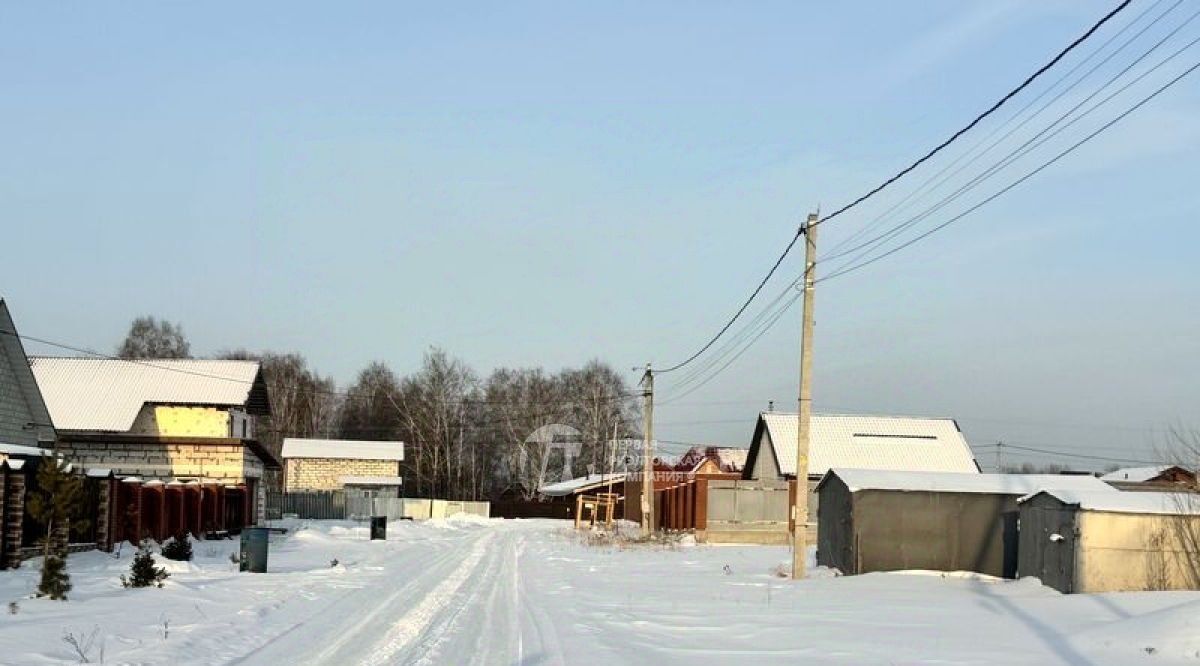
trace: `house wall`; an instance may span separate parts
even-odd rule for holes
[[[773,446],[767,429],[763,427],[761,435],[756,445],[755,463],[750,475],[750,479],[763,480],[780,480],[784,477],[780,473]]]
[[[284,488],[285,492],[297,490],[335,490],[343,487],[339,479],[343,476],[396,476],[399,472],[399,465],[398,461],[358,459],[326,458],[290,458],[285,461],[285,473]]]
[[[86,467],[110,468],[118,476],[137,476],[147,479],[170,480],[176,478],[201,478],[238,484],[248,478],[260,478],[263,472],[262,462],[241,443],[217,444],[172,443],[125,441],[74,441],[64,437],[59,444],[61,452]]]
[[[1168,516],[1153,514],[1129,514],[1088,511],[1078,511],[1079,536],[1075,546],[1075,584],[1072,591],[1085,593],[1123,591],[1200,589],[1200,554],[1196,550],[1196,539],[1200,534],[1200,516]]]
[[[210,407],[153,405],[143,405],[130,430],[131,434],[185,437],[212,437],[223,438],[231,436],[231,417],[229,409],[219,409]]]
[[[914,569],[950,571],[971,571],[996,576],[1014,575],[1017,567],[1015,521],[1017,508],[1015,496],[974,493],[945,493],[941,492],[864,490],[853,494],[852,543],[857,573]]]

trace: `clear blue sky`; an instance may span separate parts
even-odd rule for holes
[[[570,366],[596,356],[621,367],[675,363],[707,338],[758,280],[805,214],[819,204],[829,210],[871,186],[984,108],[1117,3],[1113,2],[985,2],[572,4],[6,3],[0,10],[0,208],[5,222],[0,287],[24,333],[110,351],[134,316],[151,313],[183,324],[199,354],[237,346],[299,351],[342,383],[373,358],[410,371],[430,345],[439,345],[485,372],[498,365]],[[815,399],[819,410],[956,415],[974,444],[1005,440],[1120,456],[1151,456],[1152,428],[1200,423],[1200,278],[1197,183],[1200,116],[1199,78],[1186,81],[1058,166],[979,213],[885,262],[822,287],[817,303]],[[746,445],[759,408],[793,408],[799,311],[792,311],[721,377],[657,414],[662,438]],[[823,230],[822,246],[836,244],[919,183],[928,172]],[[970,203],[1022,172],[1016,169],[963,201]],[[1168,18],[1176,25],[1194,10],[1186,5]],[[1180,42],[1200,34],[1199,22],[1181,31]],[[660,391],[669,400],[673,381],[665,375]],[[1137,0],[1126,19],[1151,5]]]

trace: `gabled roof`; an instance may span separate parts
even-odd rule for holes
[[[1186,493],[1115,491],[1044,490],[1021,498],[1018,502],[1026,502],[1037,496],[1044,494],[1055,498],[1064,504],[1077,506],[1081,509],[1106,512],[1143,514],[1184,515],[1200,515],[1200,495]]]
[[[397,441],[373,441],[293,438],[284,438],[281,455],[284,459],[297,458],[320,458],[404,461],[404,443]]]
[[[883,416],[839,415],[813,415],[811,422],[809,465],[809,476],[821,476],[832,467],[868,469],[978,473],[979,469],[964,437],[953,419]],[[765,412],[760,415],[745,469],[753,469],[758,447],[767,435],[782,475],[795,476],[798,414]]]
[[[242,407],[252,414],[268,414],[270,408],[258,361],[197,359],[132,359],[33,357],[31,365],[56,427],[63,430],[114,432],[127,432],[144,404]]]
[[[1091,476],[1037,474],[994,474],[943,472],[915,472],[835,468],[829,470],[818,485],[821,489],[831,478],[838,477],[853,492],[873,490],[908,491],[920,491],[1014,495],[1021,496],[1047,489],[1093,492],[1122,492]]]
[[[616,483],[624,482],[626,475],[622,473],[604,474],[594,474],[543,486],[539,490],[540,494],[552,497],[564,496],[607,486],[609,482]]]
[[[22,343],[5,301],[0,298],[0,414],[0,443],[34,446],[41,442],[50,443],[55,440],[55,432],[48,409],[32,372]]]
[[[1101,480],[1109,481],[1147,482],[1153,480],[1169,470],[1178,469],[1182,472],[1189,474],[1191,473],[1184,468],[1172,465],[1157,465],[1159,466],[1139,467],[1132,467],[1119,469],[1102,476]]]

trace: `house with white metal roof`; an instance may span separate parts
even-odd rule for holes
[[[133,476],[149,481],[176,481],[222,488],[219,508],[198,529],[236,529],[262,519],[264,498],[261,480],[266,469],[278,469],[279,463],[255,437],[255,419],[270,413],[267,391],[258,361],[191,359],[132,359],[33,357],[30,365],[59,436],[60,451],[86,467],[110,468],[119,477]],[[180,508],[170,523],[186,524]],[[157,532],[168,529],[156,523]]]
[[[837,415],[812,415],[807,477],[815,483],[832,467],[902,471],[978,473],[979,467],[962,433],[953,419],[887,416]],[[771,479],[795,478],[798,414],[764,412],[759,416],[745,466],[746,479]]]
[[[400,465],[404,459],[404,443],[397,441],[377,441],[285,438],[282,447],[282,456],[284,460],[284,488],[286,492],[344,490],[351,494],[374,497],[399,497],[402,484]]]

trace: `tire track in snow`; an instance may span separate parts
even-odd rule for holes
[[[378,666],[394,663],[393,659],[397,653],[406,648],[432,624],[437,617],[450,603],[454,596],[480,564],[494,535],[489,533],[474,543],[471,551],[455,570],[421,599],[419,603],[395,622],[388,634],[372,651],[370,657],[362,661],[363,666]]]
[[[418,666],[433,666],[444,663],[453,663],[450,658],[440,656],[446,648],[461,664],[473,666],[506,662],[513,651],[510,645],[504,644],[504,637],[511,636],[506,630],[496,631],[492,626],[498,611],[503,614],[498,605],[507,579],[501,575],[508,562],[498,551],[504,550],[511,540],[511,535],[506,534],[499,537],[504,543],[490,549],[486,566],[477,568],[468,583],[464,583],[462,592],[454,594],[453,607],[444,611],[435,626],[429,628],[427,637],[420,639],[406,656],[406,662]],[[465,655],[471,655],[464,664]]]
[[[405,568],[419,564],[422,575],[394,588],[390,585],[394,577],[374,577],[348,585],[331,597],[325,594],[326,602],[309,609],[297,622],[283,631],[265,637],[259,632],[246,632],[242,635],[216,637],[212,639],[225,651],[234,650],[238,656],[220,663],[236,664],[278,661],[301,664],[355,663],[355,656],[348,657],[338,653],[355,650],[354,644],[380,625],[386,626],[387,616],[412,598],[419,598],[422,586],[434,577],[454,571],[463,542],[458,538],[441,541],[424,541],[433,551],[422,553],[415,549],[383,554],[379,562],[387,568]],[[299,646],[311,642],[312,636],[330,636],[328,641],[317,641],[323,648],[316,654]],[[293,643],[291,636],[307,634],[309,640]],[[244,643],[250,650],[244,651],[235,646]]]

